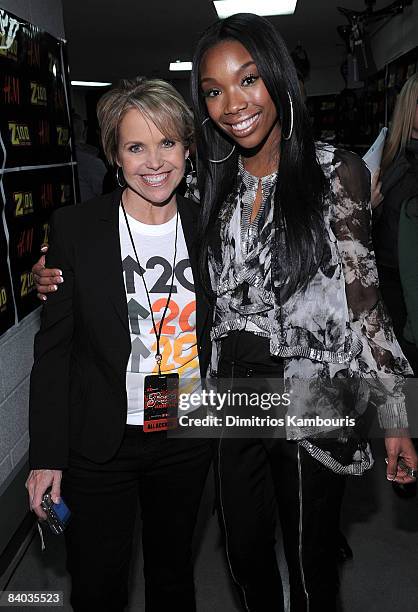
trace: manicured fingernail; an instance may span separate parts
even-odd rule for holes
[[[59,284],[63,283],[64,281],[63,277],[61,276],[57,278],[56,281]]]
[[[49,249],[48,248],[47,246],[42,246],[40,250],[42,251],[40,252],[45,252]]]
[[[54,285],[51,287],[52,291],[56,291],[58,289],[57,285]]]
[[[41,295],[40,298],[42,301],[46,301],[47,299],[48,298],[44,295]]]
[[[393,481],[395,478],[395,476],[393,475],[387,475],[387,480],[389,481]]]

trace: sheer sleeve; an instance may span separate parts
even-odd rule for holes
[[[405,358],[394,334],[391,321],[379,293],[377,272],[371,236],[370,174],[362,160],[352,153],[338,150],[335,153],[335,172],[331,178],[332,204],[332,228],[337,240],[339,250],[342,261],[351,329],[361,339],[362,349],[357,358],[360,374],[369,384],[371,401],[377,406],[380,425],[386,429],[404,428],[408,426],[403,391],[404,377],[413,373]]]

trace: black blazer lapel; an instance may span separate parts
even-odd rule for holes
[[[103,272],[103,280],[106,284],[107,288],[107,292],[124,327],[128,335],[130,334],[127,305],[122,266],[119,231],[119,204],[122,191],[117,189],[103,206],[103,212],[100,219],[100,224],[103,264],[102,268]]]

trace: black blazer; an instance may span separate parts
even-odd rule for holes
[[[127,405],[126,388],[126,368],[131,348],[126,297],[123,276],[119,238],[118,215],[121,189],[110,194],[99,197],[81,205],[65,207],[56,211],[52,217],[50,248],[47,257],[47,266],[62,269],[64,282],[55,293],[49,294],[41,315],[41,328],[35,338],[35,360],[31,375],[29,428],[30,432],[29,460],[32,469],[65,469],[67,465],[70,448],[95,462],[104,462],[113,456],[121,443],[126,422]],[[196,233],[199,211],[199,205],[178,195],[178,207],[194,277],[197,303],[197,335],[201,372],[203,377],[210,358],[209,319],[209,304],[198,282]]]

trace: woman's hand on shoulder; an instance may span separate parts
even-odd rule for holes
[[[45,520],[46,516],[41,507],[42,498],[47,489],[51,486],[51,497],[54,503],[59,503],[60,497],[62,470],[44,469],[36,469],[31,471],[25,484],[28,491],[30,510],[35,512],[35,513],[40,519]]]
[[[41,248],[42,254],[39,260],[32,268],[33,277],[36,285],[38,299],[44,301],[48,300],[45,294],[53,292],[58,289],[58,285],[64,282],[61,270],[57,269],[45,268],[45,254],[49,248],[45,246]]]

